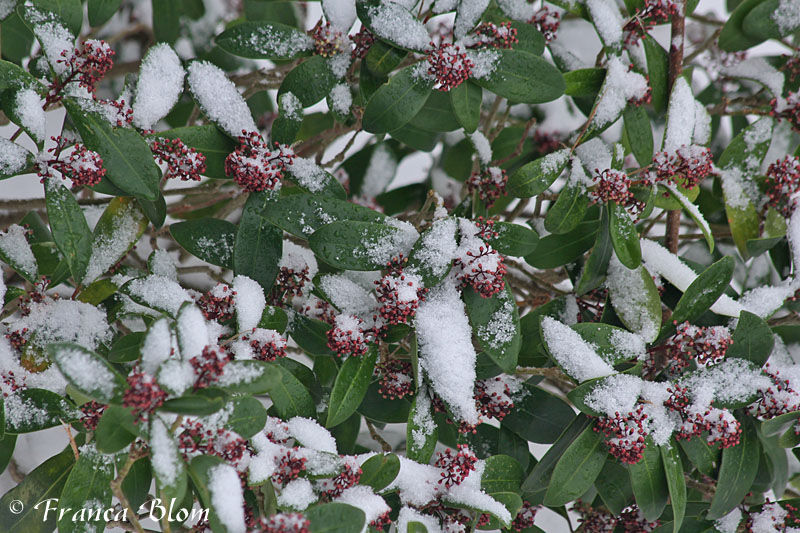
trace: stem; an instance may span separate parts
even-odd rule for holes
[[[685,23],[685,14],[686,4],[685,0],[680,0],[677,2],[678,13],[672,16],[671,23],[671,37],[669,55],[669,67],[668,90],[671,93],[673,87],[678,77],[682,74],[683,66],[684,37]],[[667,249],[673,253],[677,253],[679,244],[679,240],[680,220],[681,214],[680,210],[670,210],[667,215],[666,235],[665,242]]]
[[[130,512],[130,521],[132,526],[136,532],[141,533],[145,531],[138,519],[136,512],[132,507],[122,490],[122,483],[136,461],[147,454],[136,447],[135,442],[131,444],[127,459],[124,465],[119,471],[117,476],[110,484],[113,494],[119,501],[122,506]]]
[[[373,425],[369,420],[365,418],[365,422],[369,431],[371,438],[377,442],[381,447],[383,452],[391,452],[392,448],[390,444],[383,439],[377,432],[377,431]]]

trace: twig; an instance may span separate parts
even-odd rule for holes
[[[683,59],[686,0],[681,0],[677,2],[677,13],[672,15],[671,20],[671,37],[669,55],[669,68],[668,91],[671,92],[675,83],[682,73],[683,67]],[[677,253],[679,244],[679,238],[681,212],[678,208],[677,210],[670,210],[667,215],[666,236],[665,240],[666,248],[673,253]]]
[[[71,447],[76,461],[78,460],[80,456],[77,444],[71,431],[71,427],[67,424],[61,419],[59,419],[63,427],[67,434],[69,441]]]
[[[122,506],[130,512],[130,521],[134,531],[138,533],[144,533],[144,529],[139,521],[136,511],[132,507],[122,489],[122,484],[136,460],[137,460],[147,455],[147,453],[136,447],[135,441],[130,447],[127,459],[123,466],[118,472],[117,477],[111,481],[110,486],[114,495],[118,500]]]
[[[377,432],[374,426],[369,420],[365,418],[365,422],[369,431],[371,438],[378,443],[381,447],[383,452],[391,452],[392,448],[390,444],[383,439]]]

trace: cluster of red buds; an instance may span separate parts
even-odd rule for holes
[[[123,397],[123,406],[131,408],[134,416],[134,422],[137,423],[145,419],[147,415],[162,405],[167,397],[167,393],[158,385],[153,377],[141,371],[136,366],[126,378],[128,386]]]
[[[236,292],[227,284],[219,283],[199,298],[197,304],[207,320],[215,320],[220,322],[224,322],[231,319],[234,313],[234,299]]]
[[[310,521],[303,515],[299,513],[278,513],[267,517],[260,517],[254,531],[260,533],[310,533]]]
[[[489,47],[501,49],[510,49],[519,42],[517,36],[518,30],[512,27],[510,22],[503,22],[498,25],[490,22],[482,22],[473,31],[474,36],[471,39],[472,42],[466,47],[472,49],[485,47]]]
[[[696,145],[684,145],[671,154],[667,152],[659,152],[652,158],[657,181],[670,181],[676,174],[685,177],[685,188],[691,189],[697,186],[699,182],[711,173],[713,168],[713,159],[710,149]]]
[[[67,84],[76,82],[92,94],[96,91],[96,83],[102,79],[106,73],[113,65],[113,57],[115,53],[106,42],[101,40],[90,39],[83,42],[81,46],[72,50],[65,50],[61,52],[62,59],[56,61],[65,65],[65,70],[63,75],[51,84],[46,100],[47,104],[59,101],[63,96],[62,91]]]
[[[264,429],[266,438],[271,442],[275,444],[284,445],[291,439],[291,435],[288,424],[277,418],[269,417]]]
[[[42,183],[47,179],[53,176],[53,171],[58,171],[63,178],[70,178],[75,185],[91,187],[98,184],[106,174],[106,170],[103,166],[103,161],[98,153],[90,150],[80,143],[74,144],[74,149],[62,158],[62,152],[70,143],[64,136],[50,137],[57,144],[46,151],[53,154],[51,159],[38,162],[39,169],[37,173],[40,177]]]
[[[186,145],[178,138],[171,139],[159,138],[151,142],[151,149],[157,161],[168,166],[164,175],[165,179],[179,179],[183,181],[200,181],[202,176],[206,172],[205,155]]]
[[[787,57],[787,59],[783,66],[780,70],[788,74],[788,80],[793,83],[800,75],[800,55],[796,54],[790,56],[785,55],[782,57]]]
[[[384,399],[397,400],[404,398],[405,396],[413,394],[412,364],[406,360],[392,359],[383,363],[378,363],[375,369],[377,374],[380,375],[379,386],[379,392]]]
[[[132,123],[133,115],[133,110],[123,99],[117,100],[109,100],[104,99],[96,101],[105,108],[104,112],[107,119],[118,127],[123,127]]]
[[[295,448],[286,451],[281,457],[277,464],[274,472],[271,477],[274,482],[280,485],[284,485],[293,480],[298,478],[300,473],[306,470],[306,463],[307,459],[298,455]]]
[[[357,462],[345,461],[341,472],[334,477],[323,481],[323,492],[329,498],[334,498],[339,496],[346,490],[358,484],[362,474],[362,470]]]
[[[354,48],[351,53],[352,60],[364,58],[376,39],[375,35],[365,26],[362,26],[361,30],[352,36],[351,40],[354,44]]]
[[[367,338],[363,329],[363,320],[355,316],[351,315],[340,314],[336,318],[333,326],[327,333],[328,340],[327,345],[338,356],[343,358],[353,356],[360,356],[367,352]]]
[[[636,504],[627,507],[616,517],[606,509],[594,507],[578,499],[571,510],[579,514],[578,520],[583,531],[595,533],[610,533],[614,531],[621,531],[625,533],[648,533],[658,528],[660,524],[658,520],[651,522],[646,519]]]
[[[97,401],[92,400],[80,406],[80,410],[82,414],[80,421],[87,431],[93,431],[96,429],[103,412],[107,409],[108,405],[97,402]]]
[[[680,429],[675,435],[676,439],[689,439],[700,436],[707,431],[707,443],[712,446],[717,445],[721,448],[728,448],[739,444],[741,433],[741,425],[728,410],[718,409],[710,405],[705,408],[696,410],[688,407],[684,413],[685,419]]]
[[[5,334],[5,337],[9,342],[14,349],[18,351],[22,350],[24,346],[28,341],[27,335],[30,329],[26,328],[23,328],[20,330],[15,330]]]
[[[41,304],[49,297],[46,292],[50,282],[49,278],[42,276],[40,278],[29,292],[19,297],[18,306],[21,316],[27,316],[31,313],[31,303]],[[3,234],[12,231],[19,231],[18,226],[12,226],[3,230]],[[26,240],[33,232],[26,227],[25,235]],[[56,293],[52,295],[52,300],[57,300],[61,297]],[[23,329],[27,332],[27,327]]]
[[[563,140],[563,136],[556,132],[545,132],[541,130],[536,130],[533,135],[533,143],[539,155],[543,156],[556,151],[561,148]]]
[[[722,326],[706,327],[699,327],[686,322],[678,325],[676,333],[668,339],[665,345],[670,373],[677,374],[690,365],[690,361],[695,360],[699,366],[703,366],[717,364],[724,359],[727,349],[733,342],[732,338],[728,329]]]
[[[285,266],[280,267],[277,277],[270,296],[272,302],[276,305],[280,304],[288,296],[300,296],[305,285],[311,281],[309,274],[309,268],[307,264],[300,270],[295,269]]]
[[[375,280],[376,291],[380,305],[379,314],[388,324],[394,324],[407,323],[409,319],[413,317],[420,304],[424,299],[427,289],[422,286],[422,280],[417,275],[400,272],[396,273],[388,273],[379,280]]]
[[[622,30],[626,32],[625,40],[626,44],[634,44],[644,35],[650,31],[655,25],[667,22],[671,16],[678,14],[679,10],[677,5],[674,0],[645,0],[644,6],[626,23]]]
[[[504,290],[505,286],[504,276],[507,270],[502,256],[487,243],[477,238],[480,243],[472,249],[466,250],[463,255],[454,260],[454,266],[458,269],[456,278],[464,286],[469,285],[484,298],[488,298]],[[462,236],[462,240],[466,237]]]
[[[241,187],[248,192],[260,192],[266,190],[273,190],[279,187],[287,166],[291,165],[296,155],[288,146],[275,143],[275,149],[271,151],[258,132],[243,131],[236,150],[229,154],[225,162],[225,172]]]
[[[514,406],[513,397],[513,392],[509,386],[508,382],[503,377],[496,377],[477,381],[476,380],[474,398],[479,412],[484,416],[502,421],[504,417],[510,413]]]
[[[535,517],[540,506],[533,506],[529,501],[524,501],[522,506],[518,512],[511,525],[511,529],[520,532],[526,529],[534,527]]]
[[[0,373],[0,391],[2,391],[3,398],[7,397],[18,390],[27,388],[25,381],[25,376],[22,376],[19,380],[13,371],[8,370]]]
[[[780,212],[786,217],[790,217],[793,212],[796,205],[796,200],[793,196],[800,191],[800,158],[793,156],[786,156],[783,160],[779,160],[769,166],[766,173],[765,185],[768,198],[768,205],[774,208]]]
[[[551,11],[546,7],[544,6],[538,10],[529,21],[529,23],[535,26],[543,35],[546,42],[550,42],[556,39],[560,23],[561,14],[555,11]]]
[[[775,532],[789,532],[796,531],[797,526],[800,525],[800,516],[798,516],[798,508],[785,501],[781,502],[770,502],[768,498],[766,502],[759,512],[752,511],[747,514],[747,518],[745,524],[745,530],[748,533]]]
[[[765,390],[759,390],[759,399],[749,407],[749,412],[754,415],[765,419],[769,419],[783,414],[800,410],[800,394],[792,386],[790,380],[782,376],[779,369],[773,367],[770,363],[765,363],[763,371],[769,377],[773,384]]]
[[[310,33],[314,43],[314,49],[316,54],[327,58],[338,54],[342,52],[343,37],[342,32],[331,28],[331,24],[327,21],[324,23],[320,20]]]
[[[607,203],[612,202],[626,209],[632,217],[637,218],[644,208],[644,203],[636,198],[630,189],[631,181],[627,174],[621,171],[613,169],[606,169],[602,171],[596,168],[592,179],[596,184],[593,190],[589,193],[594,203]]]
[[[617,524],[622,527],[622,531],[626,533],[647,533],[656,530],[660,524],[660,520],[648,521],[639,507],[635,503],[622,511],[617,520]]]
[[[200,355],[192,357],[189,361],[195,373],[195,377],[194,390],[205,388],[212,385],[218,381],[219,377],[223,374],[225,365],[232,359],[231,355],[223,350],[210,346],[206,346]]]
[[[244,458],[248,452],[247,441],[230,431],[221,427],[208,427],[198,420],[187,419],[182,422],[182,431],[178,437],[178,448],[186,458],[201,454],[219,457],[229,463],[236,464]]]
[[[644,406],[639,403],[633,411],[623,414],[616,412],[613,417],[605,416],[598,418],[593,430],[604,434],[606,438],[606,444],[611,454],[626,464],[636,464],[642,458],[645,447],[645,438],[648,434],[644,424],[648,416],[643,412]]]
[[[242,340],[249,341],[250,346],[257,360],[266,361],[273,361],[287,356],[286,347],[287,343],[286,339],[282,338],[278,332],[273,330],[257,329],[251,333],[242,336]]]
[[[627,99],[627,103],[632,106],[637,107],[648,104],[652,103],[652,88],[650,82],[649,75],[645,75],[646,84],[646,89],[644,93],[640,96],[633,96]],[[631,71],[633,70],[633,64],[630,64],[628,70]]]
[[[786,98],[780,102],[778,98],[773,98],[770,102],[771,108],[770,115],[780,120],[785,119],[789,121],[795,129],[800,128],[800,91],[795,92],[788,92]]]
[[[440,478],[438,482],[448,488],[454,485],[460,485],[475,468],[478,458],[471,452],[466,444],[458,444],[455,455],[449,447],[443,452],[437,452],[437,459],[433,465],[441,469]]]
[[[388,531],[392,521],[390,517],[390,511],[386,511],[368,524],[371,530],[373,528],[378,531]]]
[[[461,51],[460,46],[449,43],[443,43],[437,46],[434,42],[430,42],[430,48],[427,53],[427,60],[429,64],[428,73],[437,79],[434,86],[437,90],[444,91],[449,91],[457,87],[471,76],[474,63],[468,58],[466,53]]]
[[[495,166],[482,168],[471,175],[467,182],[468,191],[471,193],[477,191],[478,195],[485,204],[487,208],[491,208],[497,199],[506,194],[506,186],[508,181],[508,177],[505,170]]]

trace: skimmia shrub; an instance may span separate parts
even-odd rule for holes
[[[0,471],[0,532],[144,531],[257,533],[542,531],[767,533],[800,528],[800,209],[800,2],[796,0],[323,0],[319,3],[254,0],[0,0]]]

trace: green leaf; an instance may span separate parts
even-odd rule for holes
[[[680,455],[677,443],[672,438],[670,444],[665,446],[659,446],[662,461],[668,487],[673,516],[673,529],[674,533],[678,533],[686,511],[687,491],[682,461]]]
[[[563,171],[569,160],[569,150],[565,149],[547,155],[526,164],[510,176],[507,187],[509,196],[523,198],[536,196],[547,190]]]
[[[72,35],[80,35],[83,18],[83,10],[81,0],[34,0],[33,4],[37,9],[47,11],[56,15],[61,22],[65,25]]]
[[[62,396],[46,389],[29,388],[18,390],[5,399],[6,413],[12,404],[20,405],[20,415],[12,418],[6,417],[6,434],[11,433],[15,434],[28,433],[57,426],[77,420],[80,416],[80,412]]]
[[[73,99],[65,98],[63,102],[86,147],[97,152],[101,156],[107,177],[113,185],[133,196],[147,200],[154,201],[158,199],[161,173],[154,160],[147,142],[133,129],[114,127],[98,114],[83,110]]]
[[[485,298],[473,290],[465,289],[462,294],[473,331],[479,341],[482,348],[503,371],[510,374],[515,373],[521,341],[518,310],[510,286],[506,283],[505,290],[489,298]]]
[[[135,461],[131,467],[122,483],[122,489],[132,508],[137,510],[147,500],[153,478],[149,458],[143,458]],[[117,460],[122,462],[128,456],[124,455]]]
[[[377,382],[370,385],[364,400],[358,409],[358,413],[372,420],[385,423],[406,423],[410,414],[411,403],[405,398],[398,400],[392,400],[383,398],[380,392],[378,383]]]
[[[366,518],[363,511],[355,507],[346,504],[335,502],[314,506],[305,511],[303,516],[310,521],[310,525],[309,529],[310,533],[360,533],[365,525]]]
[[[434,451],[437,442],[438,428],[433,422],[429,398],[425,409],[427,416],[427,420],[424,414],[420,414],[420,410],[418,406],[420,402],[420,394],[417,394],[412,401],[407,423],[406,432],[406,456],[410,459],[422,463],[428,463]],[[423,444],[418,444],[421,439]]]
[[[56,527],[58,513],[54,508],[58,504],[50,503],[50,512],[46,513],[47,504],[36,505],[40,502],[52,499],[58,500],[74,463],[74,454],[68,447],[65,451],[46,460],[31,472],[15,487],[5,493],[0,501],[0,530],[9,533],[43,533],[53,531]],[[18,501],[22,503],[22,508],[11,504]]]
[[[629,472],[634,495],[638,506],[647,520],[654,521],[660,517],[666,506],[669,495],[666,474],[659,449],[649,438],[644,450],[642,459],[638,462],[629,466]]]
[[[289,93],[284,93],[278,98],[279,110],[279,116],[272,122],[271,136],[273,141],[282,144],[292,145],[301,127],[303,120],[303,109],[298,106],[296,98]]]
[[[137,434],[127,429],[134,425],[134,418],[130,409],[119,406],[111,405],[103,413],[98,423],[95,433],[96,445],[98,450],[102,453],[110,454],[118,452],[130,444],[136,438]]]
[[[601,217],[594,244],[575,285],[575,294],[582,295],[598,287],[604,281],[609,262],[613,251],[613,246],[609,229],[609,213],[607,207],[601,210]]]
[[[600,497],[605,505],[614,515],[618,515],[633,502],[633,491],[631,486],[629,474],[626,468],[615,460],[607,459],[602,471],[594,483]]]
[[[92,252],[92,234],[81,209],[73,195],[66,187],[52,179],[48,179],[45,183],[47,213],[54,240],[59,250],[67,262],[70,272],[74,280],[82,280]]]
[[[364,271],[377,270],[383,268],[388,258],[374,249],[379,246],[384,247],[389,246],[403,238],[403,230],[396,227],[372,222],[338,221],[322,226],[309,237],[309,245],[316,255],[326,263],[335,268]]]
[[[766,0],[753,8],[744,18],[742,22],[742,30],[749,38],[758,39],[762,41],[769,39],[779,39],[794,32],[800,24],[795,24],[788,28],[780,28],[773,18],[775,14],[779,14],[781,9],[779,0]]]
[[[568,182],[560,191],[556,200],[547,211],[544,222],[545,228],[550,232],[554,234],[564,234],[574,230],[577,225],[583,220],[589,205],[589,200],[585,194],[584,186],[576,182]]]
[[[620,350],[617,339],[632,335],[629,332],[619,327],[597,322],[581,322],[571,326],[584,340],[592,345],[594,350],[606,361],[613,365],[629,360],[631,355]]]
[[[55,361],[56,365],[67,380],[82,393],[104,404],[115,403],[121,403],[123,394],[127,388],[127,383],[124,377],[120,374],[104,359],[97,354],[79,345],[70,343],[54,343],[47,346],[47,352],[51,360]]]
[[[575,415],[571,407],[560,398],[534,386],[525,383],[524,388],[526,394],[522,399],[516,402],[514,407],[502,422],[502,426],[511,430],[528,441],[543,444],[550,444],[556,441],[564,430],[574,419]]]
[[[654,341],[661,324],[662,318],[660,294],[650,274],[644,267],[640,265],[632,275],[630,282],[639,286],[635,292],[629,291],[627,287],[618,287],[614,286],[609,289],[609,299],[620,320],[628,329],[641,335],[645,332],[653,332],[653,338],[645,338],[646,343]]]
[[[182,13],[181,2],[174,0],[151,0],[152,4],[152,23],[155,40],[168,43],[174,43],[180,34],[180,20]]]
[[[397,455],[390,453],[382,453],[371,457],[361,465],[362,473],[358,484],[369,486],[376,492],[381,490],[388,486],[398,475],[401,467],[401,463]]]
[[[509,49],[500,49],[482,52],[483,54],[499,54],[499,58],[493,63],[494,69],[485,77],[474,80],[477,84],[499,96],[514,102],[537,104],[552,101],[564,94],[566,87],[564,79],[560,71],[541,57],[536,55]]]
[[[108,355],[108,361],[115,363],[128,362],[137,360],[140,356],[140,347],[145,337],[145,332],[133,332],[126,335],[122,336],[115,340],[110,349]],[[107,280],[101,280],[104,282]],[[108,283],[111,284],[110,280]]]
[[[454,112],[450,97],[447,92],[435,90],[431,92],[424,105],[416,115],[406,125],[406,127],[418,128],[430,132],[449,132],[462,128]]]
[[[642,166],[647,166],[652,163],[654,144],[652,129],[649,117],[643,106],[636,106],[628,105],[623,114],[625,132],[633,154],[637,162]]]
[[[467,133],[471,133],[476,130],[479,122],[480,116],[482,97],[482,88],[470,81],[467,81],[450,90],[449,93],[450,102],[453,111],[459,123]]]
[[[114,14],[122,3],[122,0],[88,0],[87,5],[89,22],[92,27],[100,26],[106,23]]]
[[[133,198],[117,197],[112,199],[96,224],[93,232],[92,251],[82,283],[88,285],[104,274],[130,251],[144,233],[148,225],[147,217]]]
[[[154,474],[155,474],[156,484],[162,498],[173,498],[177,502],[182,501],[187,489],[188,474],[186,464],[178,449],[176,438],[172,434],[169,428],[161,418],[155,415],[150,418],[149,442]]]
[[[380,40],[376,40],[367,53],[364,59],[363,63],[368,70],[376,76],[385,77],[396,68],[407,55],[407,51],[395,47],[384,41]]]
[[[225,171],[225,161],[229,154],[235,150],[237,144],[213,125],[204,125],[175,128],[154,134],[149,138],[159,138],[174,139],[178,138],[188,146],[202,153],[205,157],[206,171],[204,175],[211,178],[227,179]]]
[[[231,400],[231,402],[227,405],[232,406],[232,411],[225,423],[226,427],[244,438],[250,438],[261,430],[266,422],[267,418],[267,411],[258,399],[251,396],[240,396]]]
[[[377,350],[373,347],[365,354],[358,357],[349,357],[342,365],[338,373],[330,396],[326,427],[333,427],[347,420],[356,410],[361,403],[371,382],[377,356]]]
[[[486,458],[483,474],[481,478],[481,490],[489,494],[500,492],[519,492],[522,481],[524,475],[524,471],[517,460],[506,455],[494,455]]]
[[[401,4],[389,5],[379,0],[356,0],[356,8],[359,20],[374,34],[381,39],[401,49],[420,52],[424,52],[428,44],[428,32],[423,23],[416,18],[414,14]]]
[[[585,68],[567,72],[563,74],[565,85],[565,95],[575,97],[588,97],[595,99],[601,89],[606,76],[606,69],[602,68]]]
[[[166,400],[159,409],[173,413],[196,416],[206,416],[211,415],[221,410],[224,404],[221,398],[214,398],[198,395],[188,395]]]
[[[36,82],[35,78],[23,68],[11,62],[0,60],[0,90],[4,90],[8,88],[28,86],[33,84],[35,86]],[[6,29],[6,24],[4,23],[2,28]]]
[[[289,333],[293,340],[308,354],[318,356],[333,355],[333,353],[327,345],[327,331],[331,328],[330,324],[317,319],[310,318],[296,313],[292,320],[291,327]]]
[[[11,14],[2,21],[2,31],[0,34],[0,47],[2,47],[2,56],[6,58],[14,63],[21,64],[23,59],[29,56],[34,40],[34,36],[32,32],[19,15],[19,14],[12,10]],[[3,81],[3,74],[0,72],[0,88],[4,88]],[[0,71],[4,68],[0,65]]]
[[[735,263],[732,257],[726,256],[710,266],[699,275],[688,287],[674,308],[672,318],[673,322],[679,324],[685,321],[693,321],[711,307],[724,292],[729,285],[732,278]]]
[[[67,533],[76,532],[83,532],[92,527],[96,527],[98,531],[103,531],[107,523],[101,512],[91,515],[88,511],[104,510],[110,507],[112,496],[110,484],[114,477],[114,468],[113,459],[104,456],[96,452],[84,450],[70,472],[57,505],[62,509],[74,509],[58,519],[58,531]],[[74,520],[76,514],[82,519]],[[88,520],[89,515],[97,519]]]
[[[507,256],[521,257],[529,254],[534,251],[539,241],[539,237],[537,233],[530,228],[517,224],[499,221],[494,224],[493,228],[498,235],[488,240],[489,244],[500,253]]]
[[[278,95],[290,92],[298,98],[304,108],[308,108],[323,99],[338,82],[337,78],[331,70],[326,58],[316,55],[307,59],[288,73],[281,84]]]
[[[385,220],[386,216],[374,210],[339,199],[302,193],[285,196],[262,211],[261,215],[274,225],[295,236],[305,239],[314,232],[324,225],[334,221],[346,220],[351,221],[378,222]]]
[[[298,416],[313,418],[316,411],[316,406],[308,390],[298,378],[293,375],[289,370],[280,365],[267,363],[270,368],[266,374],[269,378],[267,382],[267,391],[280,418],[286,419]]]
[[[619,261],[626,267],[632,270],[638,268],[641,263],[641,252],[638,233],[636,229],[633,221],[623,206],[613,203],[609,206],[609,230],[611,241]]]
[[[691,462],[702,473],[709,476],[713,475],[719,465],[720,449],[709,445],[705,439],[701,438],[694,438],[686,440],[683,439],[679,441],[681,447]]]
[[[768,359],[774,346],[774,339],[772,331],[766,321],[754,314],[743,310],[740,314],[736,328],[732,336],[733,344],[726,349],[726,358],[741,358],[752,362],[760,368]]]
[[[541,269],[549,269],[556,268],[574,261],[590,248],[594,242],[598,228],[597,220],[589,220],[579,224],[574,230],[563,234],[553,234],[542,237],[533,253],[525,256],[525,261],[533,267]]]
[[[649,84],[651,88],[652,98],[652,102],[655,110],[659,113],[666,111],[669,97],[668,90],[668,82],[669,60],[667,51],[653,38],[649,35],[644,35],[642,38],[648,70]]]
[[[170,232],[175,241],[191,254],[208,263],[225,268],[232,269],[237,228],[234,224],[224,220],[212,218],[201,218],[176,223],[169,226]]]
[[[291,60],[304,56],[310,55],[313,50],[313,42],[307,34],[297,29],[276,22],[260,21],[248,22],[241,23],[229,28],[214,38],[215,43],[225,51],[237,56],[252,59]]]
[[[215,532],[227,533],[228,529],[220,522],[219,516],[221,509],[218,509],[215,504],[221,501],[225,501],[225,495],[220,494],[215,496],[212,492],[211,487],[211,471],[217,468],[222,469],[233,469],[233,467],[225,464],[223,460],[215,456],[205,455],[201,455],[193,458],[189,464],[188,468],[188,472],[201,504],[202,508],[209,509],[208,522],[211,530]]]
[[[729,16],[721,31],[718,40],[720,48],[730,52],[744,50],[760,43],[764,40],[753,36],[744,32],[743,24],[745,19],[754,8],[760,5],[765,0],[742,0]]]
[[[417,75],[418,65],[411,65],[400,70],[391,78],[387,84],[381,86],[370,99],[366,106],[362,120],[364,130],[373,133],[386,133],[398,129],[410,121],[424,106],[433,88],[432,83],[424,76]]]
[[[551,480],[544,498],[545,505],[551,507],[564,505],[578,498],[590,488],[603,468],[607,454],[603,442],[603,435],[588,427],[570,444],[558,461],[553,471]]]
[[[717,488],[706,518],[713,520],[723,517],[740,504],[749,491],[758,471],[759,458],[761,454],[761,448],[754,426],[747,418],[742,424],[742,431],[739,444],[735,446],[727,448],[722,451],[722,460],[717,483]]]
[[[279,270],[278,264],[282,256],[283,244],[283,238],[281,230],[270,223],[264,215],[275,203],[271,198],[269,191],[259,193],[251,193],[246,201],[235,237],[232,262],[233,270],[236,275],[244,275],[258,282],[267,294],[271,288]]]

